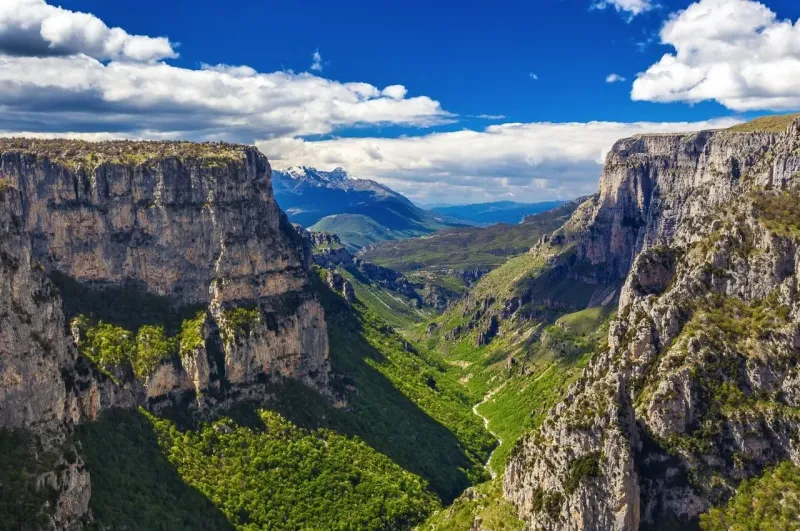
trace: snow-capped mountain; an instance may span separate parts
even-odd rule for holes
[[[273,170],[272,179],[275,198],[292,221],[310,229],[318,228],[337,233],[343,241],[353,249],[376,241],[417,236],[459,224],[444,216],[419,208],[404,196],[377,182],[370,180],[353,178],[341,167],[327,172],[304,166],[296,166],[281,170]]]

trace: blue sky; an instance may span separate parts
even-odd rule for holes
[[[186,0],[9,0],[0,7],[0,105],[6,113],[0,120],[0,132],[95,138],[183,138],[256,142],[277,167],[293,164],[346,167],[357,176],[378,179],[420,201],[459,202],[499,199],[533,200],[571,197],[594,190],[604,152],[618,135],[720,126],[761,114],[800,109],[800,6],[800,2],[785,0],[609,0],[471,1],[340,2],[300,1],[289,2]],[[764,77],[785,80],[765,86]],[[611,73],[625,80],[606,82]],[[678,58],[663,63],[665,53]]]
[[[262,72],[290,69],[299,72],[307,70],[317,49],[323,58],[323,75],[341,81],[365,81],[380,87],[399,83],[407,87],[410,95],[427,95],[441,102],[446,109],[463,117],[458,123],[440,129],[453,129],[486,122],[468,116],[503,115],[513,122],[610,120],[617,121],[690,121],[730,115],[730,110],[714,102],[695,105],[634,103],[630,98],[630,82],[671,48],[658,43],[658,32],[665,18],[692,3],[688,0],[659,0],[659,6],[633,18],[614,9],[590,9],[592,0],[504,0],[375,2],[371,0],[269,2],[254,0],[229,0],[222,9],[219,0],[61,0],[60,6],[93,13],[110,25],[117,25],[134,34],[164,35],[179,43],[180,58],[173,62],[192,69],[202,63],[248,65]],[[767,4],[784,18],[800,18],[800,1],[772,0]],[[626,82],[610,84],[604,80],[612,72],[626,77]],[[384,128],[383,135],[409,134],[402,128]],[[367,130],[356,130],[348,134],[372,134]]]

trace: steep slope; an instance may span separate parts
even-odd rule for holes
[[[793,122],[785,132],[764,131],[756,124],[745,130],[633,137],[617,143],[608,156],[597,197],[583,205],[569,223],[542,246],[567,246],[575,261],[563,272],[612,286],[625,279],[619,298],[619,317],[612,323],[607,349],[594,357],[563,403],[553,409],[540,429],[525,437],[512,453],[503,489],[530,527],[545,529],[594,529],[683,528],[697,524],[699,514],[729,498],[740,480],[757,475],[762,468],[798,456],[797,362],[800,357],[798,289],[798,187],[800,124]]]
[[[311,232],[300,229],[301,235],[305,238],[312,249],[314,263],[325,270],[325,280],[329,289],[341,294],[345,300],[351,302],[357,298],[363,302],[383,320],[392,327],[403,328],[419,323],[433,315],[438,308],[437,303],[440,299],[430,292],[432,288],[424,285],[411,283],[403,274],[363,260],[353,255],[343,247],[338,236],[324,232]]]
[[[70,527],[88,519],[89,477],[69,443],[73,423],[93,419],[110,408],[144,405],[155,411],[178,404],[201,411],[261,394],[270,380],[296,379],[329,394],[328,342],[323,311],[311,292],[301,241],[272,198],[267,160],[254,148],[221,144],[44,141],[9,139],[0,141],[0,214],[2,221],[2,323],[0,333],[0,429],[23,431],[36,439],[37,459],[51,452],[50,462],[67,459],[42,479],[53,492],[41,513],[54,527]]]
[[[268,161],[254,148],[224,144],[0,140],[0,459],[0,520],[10,529],[254,529],[360,528],[407,529],[487,475],[482,466],[496,442],[470,410],[473,401],[434,356],[409,344],[384,318],[401,325],[425,315],[425,303],[402,275],[351,257],[331,269],[342,277],[330,290],[328,274],[312,266],[312,245],[297,233],[272,198]],[[344,251],[333,236],[314,242],[329,262]],[[355,288],[352,294],[342,288],[346,278]],[[389,310],[382,314],[371,309],[382,304]]]
[[[374,181],[352,178],[341,168],[328,172],[306,167],[294,167],[286,170],[273,172],[273,183],[276,199],[292,221],[308,228],[318,224],[318,230],[339,234],[344,244],[353,250],[371,242],[418,236],[461,223],[419,208],[402,195]]]
[[[435,212],[445,216],[465,220],[480,225],[490,225],[499,223],[516,224],[520,222],[527,216],[550,210],[562,205],[565,201],[547,201],[532,203],[523,203],[511,201],[496,202],[460,205],[430,207]]]

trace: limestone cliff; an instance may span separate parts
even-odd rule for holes
[[[800,243],[800,155],[800,123],[794,122],[784,133],[716,131],[682,135],[649,135],[622,140],[609,152],[597,197],[584,204],[569,223],[550,240],[573,248],[577,261],[592,265],[583,272],[602,283],[626,279],[620,295],[619,314],[609,333],[609,350],[595,358],[561,404],[554,408],[540,429],[519,441],[504,478],[504,492],[532,528],[559,530],[670,528],[682,529],[695,523],[699,513],[729,497],[740,480],[757,474],[763,467],[783,459],[800,460],[800,418],[797,413],[800,382],[797,363],[800,358]]]
[[[29,430],[41,437],[43,449],[67,440],[71,424],[96,417],[104,408],[184,404],[202,411],[245,398],[262,399],[265,385],[280,378],[295,378],[326,393],[329,374],[327,334],[323,311],[311,290],[308,276],[309,258],[301,240],[273,199],[268,160],[254,148],[227,144],[199,144],[168,142],[126,142],[86,143],[76,141],[0,139],[0,429]],[[51,524],[61,529],[88,518],[89,479],[78,458],[48,480],[59,494]],[[114,325],[122,358],[97,358],[90,336],[98,327]],[[160,343],[152,341],[153,330],[162,334],[168,336]],[[171,329],[160,319],[175,322]],[[146,351],[147,359],[135,358]],[[150,309],[157,300],[158,312]]]

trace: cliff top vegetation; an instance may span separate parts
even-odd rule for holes
[[[183,141],[138,141],[122,140],[95,142],[82,140],[66,139],[0,138],[0,153],[15,152],[48,158],[53,161],[71,168],[93,169],[105,163],[132,165],[139,165],[175,157],[180,160],[199,159],[204,166],[208,165],[212,166],[245,159],[246,151],[256,149],[250,146],[220,142],[207,142],[199,143]]]
[[[765,116],[757,118],[751,121],[731,127],[727,131],[738,132],[784,132],[791,123],[800,117],[800,113],[794,114]]]

